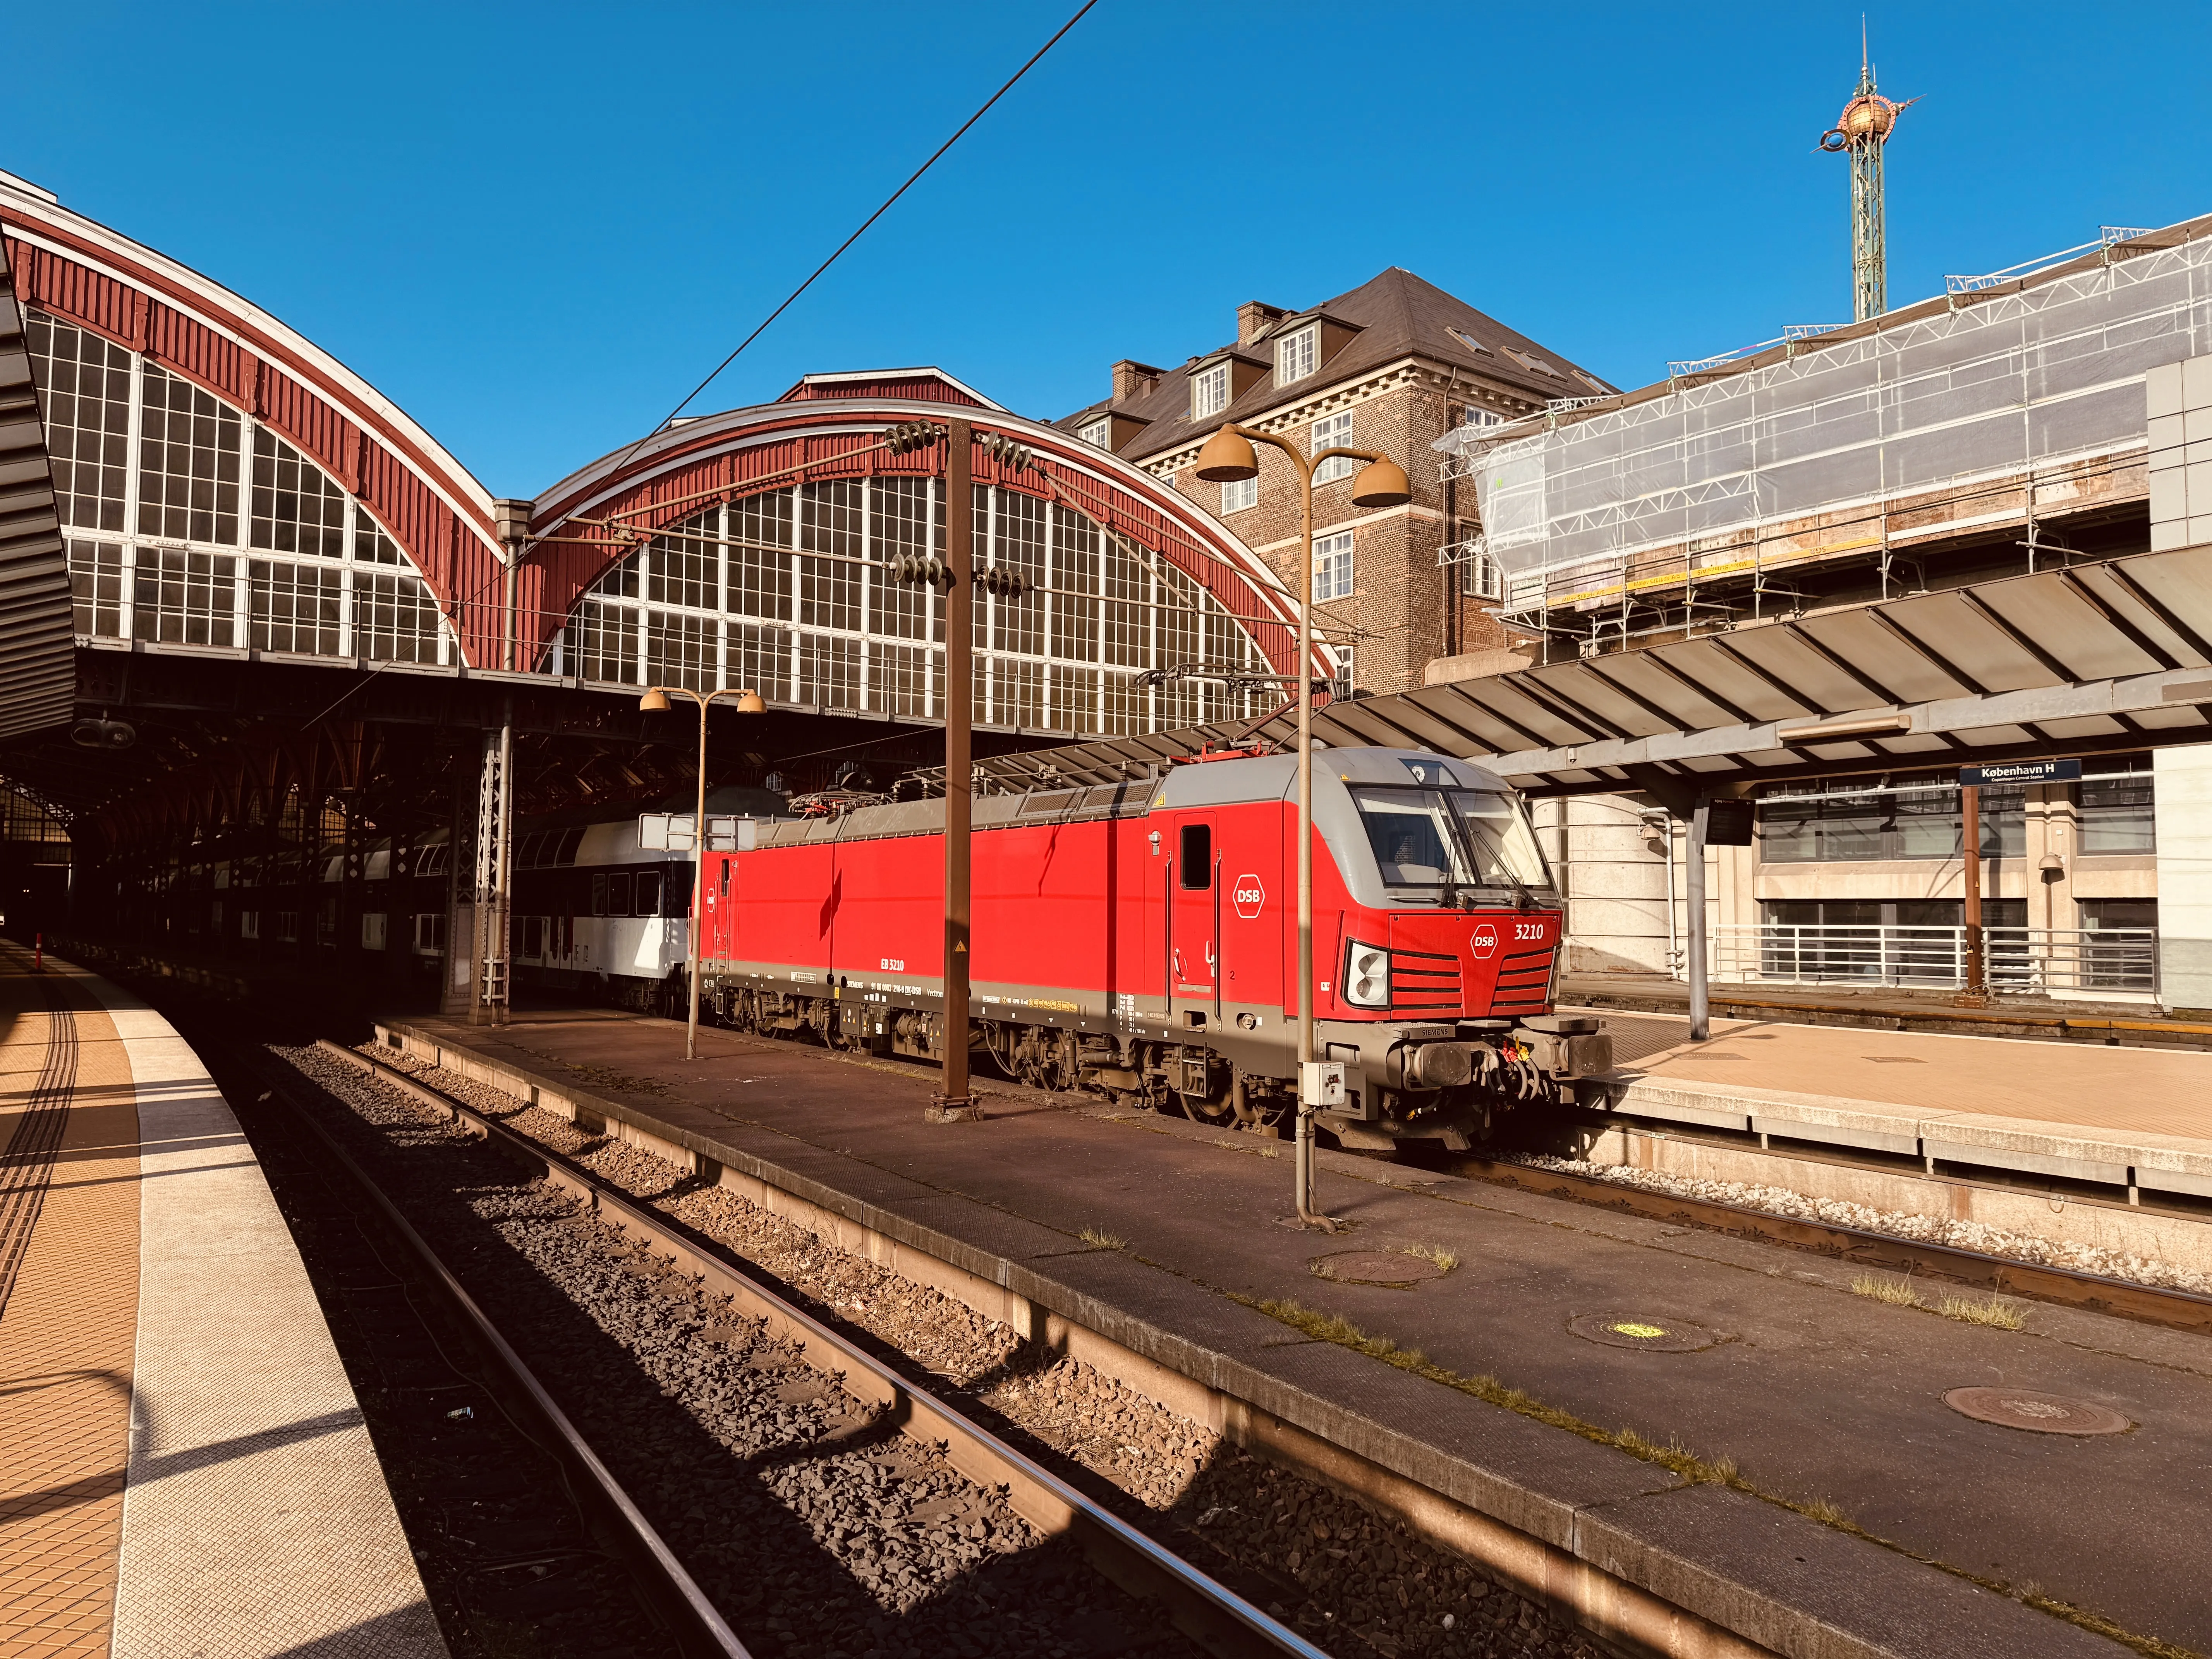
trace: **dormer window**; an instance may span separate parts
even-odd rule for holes
[[[1226,409],[1230,401],[1230,365],[1224,362],[1199,371],[1191,377],[1191,418],[1199,420],[1219,414]]]
[[[1111,450],[1111,422],[1109,417],[1101,417],[1080,428],[1078,435],[1081,441],[1103,449]]]
[[[1317,365],[1319,324],[1310,324],[1280,338],[1276,346],[1276,381],[1278,385],[1288,384],[1313,374]]]

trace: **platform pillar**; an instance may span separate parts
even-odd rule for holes
[[[948,422],[945,469],[946,495],[945,565],[950,579],[945,594],[945,705],[943,712],[945,749],[945,902],[943,944],[944,1019],[942,1085],[934,1109],[939,1116],[958,1119],[971,1115],[969,1039],[970,998],[970,869],[972,805],[973,591],[976,563],[973,535],[972,429],[966,420]]]
[[[1690,1041],[1705,1042],[1710,1038],[1709,936],[1706,906],[1706,869],[1705,851],[1710,811],[1710,799],[1699,796],[1690,817],[1686,860],[1686,957],[1689,992]]]
[[[511,723],[483,733],[477,796],[473,958],[477,969],[471,1023],[504,1024],[507,1018],[509,994],[509,916],[510,902],[513,732]]]

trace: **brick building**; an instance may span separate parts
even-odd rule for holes
[[[1355,289],[1302,311],[1249,301],[1238,308],[1234,341],[1170,369],[1126,359],[1113,365],[1111,396],[1056,422],[1168,482],[1217,515],[1294,586],[1299,580],[1297,487],[1288,458],[1261,446],[1259,478],[1243,484],[1204,484],[1190,472],[1205,437],[1229,420],[1292,438],[1313,449],[1346,445],[1383,453],[1404,466],[1413,488],[1408,505],[1367,513],[1351,506],[1349,481],[1357,464],[1335,462],[1316,480],[1314,593],[1318,623],[1334,642],[1352,647],[1351,683],[1362,692],[1384,693],[1496,668],[1509,637],[1484,611],[1483,576],[1473,564],[1443,562],[1439,555],[1476,531],[1473,492],[1441,475],[1434,441],[1459,428],[1534,413],[1549,400],[1610,393],[1605,382],[1408,271],[1393,267]]]

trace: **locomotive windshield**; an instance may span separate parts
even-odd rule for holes
[[[1525,888],[1550,885],[1549,875],[1522,807],[1515,797],[1494,792],[1358,787],[1351,788],[1386,885],[1395,888],[1496,887]]]

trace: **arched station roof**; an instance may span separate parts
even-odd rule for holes
[[[720,505],[798,485],[841,480],[935,478],[944,469],[939,446],[894,456],[883,441],[889,427],[963,415],[977,434],[975,483],[1048,503],[1103,529],[1110,538],[1172,568],[1240,626],[1268,669],[1289,675],[1295,658],[1297,599],[1263,561],[1209,514],[1152,476],[1061,429],[1010,413],[934,368],[808,376],[777,402],[682,422],[578,470],[535,501],[522,605],[539,660],[587,592],[653,538]],[[983,443],[994,436],[1012,441],[1035,459],[1027,465],[996,456]],[[1316,645],[1311,672],[1333,672],[1333,653]]]
[[[201,273],[63,206],[50,192],[0,173],[0,232],[17,298],[28,312],[95,337],[210,394],[236,416],[280,440],[334,481],[371,516],[429,586],[468,663],[496,662],[497,605],[481,603],[501,588],[489,492],[436,440],[362,377],[282,321]],[[140,532],[136,525],[107,526],[125,537]],[[240,471],[251,471],[250,442]]]
[[[994,600],[978,628],[978,726],[1000,747],[1249,719],[1279,705],[1296,653],[1296,597],[1243,542],[1169,485],[1058,428],[1021,417],[934,368],[810,375],[774,403],[681,422],[580,469],[538,497],[517,574],[518,670],[502,671],[507,572],[490,492],[400,407],[327,351],[224,286],[0,173],[0,730],[5,775],[112,846],[270,816],[281,798],[335,794],[441,814],[477,728],[511,716],[544,777],[657,773],[637,755],[663,739],[631,690],[681,657],[665,683],[760,684],[776,708],[756,741],[772,758],[842,751],[812,717],[852,714],[894,765],[942,714],[943,622],[926,589],[896,592],[879,561],[899,546],[935,545],[942,447],[889,455],[886,427],[960,413],[978,432],[975,474],[986,508],[978,557],[1032,565],[1064,590],[1028,607]],[[702,511],[723,548],[776,514],[788,561],[731,553],[679,604],[663,591],[684,577],[671,549],[700,546]],[[609,617],[629,629],[617,658],[589,629]],[[908,541],[848,526],[896,511]],[[71,722],[120,723],[126,755]],[[1021,445],[1033,460],[993,458],[988,441]],[[1316,643],[1311,672],[1333,673],[1334,653]]]

